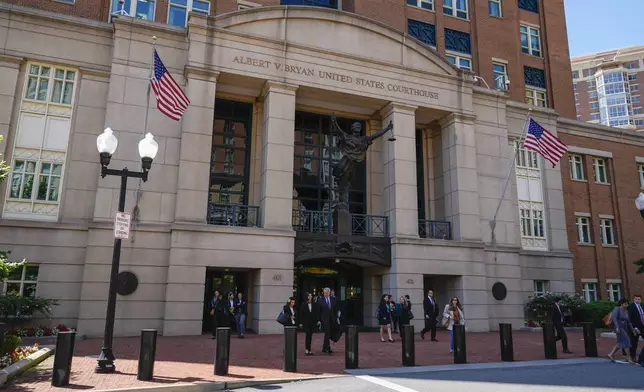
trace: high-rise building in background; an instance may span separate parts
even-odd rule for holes
[[[608,126],[639,130],[644,129],[644,115],[641,94],[644,89],[644,45],[604,51],[571,58],[572,73],[577,117],[578,120],[596,123]]]

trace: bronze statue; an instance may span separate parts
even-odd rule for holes
[[[339,137],[336,144],[342,154],[342,158],[333,168],[332,175],[336,179],[339,190],[339,199],[335,209],[340,210],[348,210],[347,194],[350,183],[356,164],[364,161],[366,157],[366,153],[372,142],[394,128],[391,120],[388,125],[383,129],[372,135],[366,136],[361,136],[361,125],[358,121],[351,125],[351,133],[347,133],[342,130],[337,123],[335,113],[331,117],[331,134]],[[390,141],[396,140],[392,137]]]

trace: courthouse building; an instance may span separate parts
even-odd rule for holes
[[[389,7],[359,0],[323,7],[225,1],[124,1],[128,16],[110,16],[110,8],[98,1],[95,7],[40,0],[0,4],[0,97],[0,133],[7,136],[0,148],[13,169],[1,190],[0,247],[30,263],[5,284],[4,291],[57,299],[52,321],[76,326],[82,335],[99,336],[103,332],[113,243],[113,221],[119,193],[118,178],[101,178],[95,137],[111,126],[120,143],[109,167],[141,169],[135,144],[149,131],[160,144],[146,183],[130,180],[125,208],[135,216],[130,239],[122,242],[121,271],[134,273],[136,284],[117,299],[116,335],[137,335],[141,328],[155,328],[165,335],[196,335],[211,328],[206,307],[214,289],[244,293],[249,302],[249,327],[262,334],[280,331],[275,318],[288,297],[331,287],[339,298],[345,323],[375,326],[375,308],[382,293],[412,296],[418,328],[422,323],[420,304],[428,288],[435,291],[441,306],[456,294],[464,305],[469,331],[496,330],[500,321],[523,326],[523,307],[538,281],[547,281],[552,292],[575,291],[566,225],[560,166],[553,168],[532,152],[519,148],[516,169],[508,174],[528,113],[553,134],[568,126],[583,130],[586,124],[558,117],[574,115],[570,73],[562,1],[519,1],[451,1],[391,1]],[[331,209],[338,196],[331,169],[341,156],[329,127],[333,112],[345,132],[357,121],[365,134],[373,134],[393,121],[394,131],[375,141],[352,181],[348,199],[352,215],[351,236],[336,236]],[[154,95],[147,97],[153,37],[157,52],[192,102],[180,122],[171,120],[157,110]],[[500,202],[493,240],[490,223]],[[495,41],[506,55],[492,53]],[[511,178],[504,199],[502,194],[505,178]]]

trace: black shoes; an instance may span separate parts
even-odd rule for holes
[[[570,350],[566,349],[562,351],[564,352],[562,353],[568,354],[572,354],[572,352]]]

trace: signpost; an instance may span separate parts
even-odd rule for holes
[[[131,214],[124,212],[116,212],[114,224],[114,237],[117,239],[122,239],[127,240],[129,239],[131,218]]]

